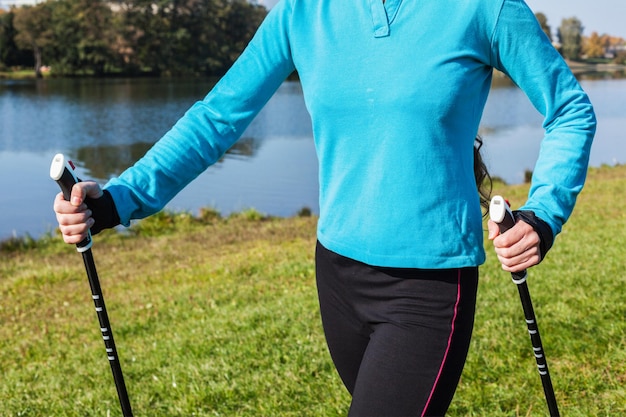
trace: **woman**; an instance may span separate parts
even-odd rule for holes
[[[443,415],[450,404],[464,364],[472,331],[479,266],[484,260],[481,212],[473,170],[473,144],[488,93],[494,67],[510,76],[545,117],[545,133],[526,204],[521,209],[517,225],[501,237],[492,223],[489,234],[504,269],[514,272],[538,264],[567,219],[584,182],[595,122],[592,106],[568,68],[542,32],[532,12],[522,0],[447,1],[367,0],[344,2],[325,0],[282,0],[271,11],[244,52],[203,101],[196,103],[140,161],[107,184],[104,192],[92,181],[74,187],[70,203],[55,199],[55,210],[66,243],[78,243],[91,226],[93,232],[157,212],[179,191],[230,148],[286,77],[296,69],[300,78],[307,108],[312,118],[314,137],[319,160],[320,212],[317,235],[316,272],[322,320],[331,356],[352,398],[350,416],[388,416]],[[84,197],[94,198],[88,208]]]

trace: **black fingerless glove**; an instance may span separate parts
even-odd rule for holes
[[[513,214],[516,221],[521,220],[530,225],[536,231],[540,238],[540,262],[542,261],[549,250],[552,246],[554,241],[554,236],[551,227],[543,220],[536,216],[534,212],[529,210],[514,210]]]
[[[95,199],[87,197],[84,201],[92,212],[92,217],[95,221],[94,225],[90,228],[92,235],[94,235],[105,229],[114,227],[120,224],[120,218],[111,195],[107,190],[103,190],[103,196]]]

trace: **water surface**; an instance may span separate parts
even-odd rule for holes
[[[35,237],[53,229],[55,223],[51,203],[58,189],[47,173],[54,153],[63,152],[77,163],[79,176],[104,182],[135,162],[196,101],[203,98],[212,86],[212,81],[136,79],[0,81],[0,186],[3,191],[0,201],[0,239],[27,234]],[[171,209],[197,212],[200,207],[213,207],[225,214],[253,207],[264,213],[280,216],[291,216],[305,206],[317,213],[317,164],[309,117],[305,107],[300,86],[297,82],[286,82],[248,128],[242,138],[220,162],[210,168],[187,187],[167,207]],[[542,136],[542,118],[519,89],[511,85],[493,89],[489,97],[479,131],[485,140],[484,154],[491,173],[511,183],[523,182],[525,170],[532,170]],[[624,132],[626,124],[626,79],[601,79],[581,81],[594,104],[599,120],[598,130],[591,156],[591,165],[626,163]]]

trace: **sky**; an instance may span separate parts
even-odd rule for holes
[[[554,33],[560,25],[563,18],[577,17],[582,23],[584,30],[583,34],[588,37],[593,31],[603,34],[605,33],[614,36],[618,36],[626,39],[626,0],[525,0],[529,7],[536,13],[540,12],[546,15],[549,25]]]

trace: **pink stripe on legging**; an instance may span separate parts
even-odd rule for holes
[[[461,290],[460,286],[461,282],[461,269],[458,270],[457,287],[457,296],[454,308],[454,312],[451,324],[451,328],[446,349],[443,358],[441,365],[434,384],[422,413],[420,417],[425,417],[429,405],[442,373],[451,346],[453,334],[454,334],[456,318],[457,318],[458,308],[460,301]]]

